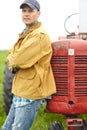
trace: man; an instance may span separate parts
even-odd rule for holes
[[[52,54],[51,41],[49,36],[46,31],[42,28],[41,22],[38,22],[38,18],[40,15],[40,4],[35,0],[26,0],[20,5],[20,9],[22,9],[22,19],[26,27],[23,31],[19,36],[18,40],[10,51],[7,57],[7,60],[9,68],[12,72],[12,73],[16,73],[13,81],[12,90],[13,96],[14,94],[12,105],[10,111],[4,124],[2,130],[30,130],[30,129],[35,118],[41,102],[44,99],[48,97],[56,92],[56,89],[53,75],[50,63],[50,61]]]

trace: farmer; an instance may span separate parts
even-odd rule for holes
[[[50,63],[51,58],[52,54],[51,42],[50,38],[48,34],[42,27],[41,22],[37,21],[40,15],[40,5],[38,1],[36,0],[26,0],[20,5],[20,9],[22,10],[22,18],[24,25],[25,23],[25,28],[21,34],[20,34],[18,39],[11,50],[10,50],[8,55],[7,57],[7,61],[9,69],[15,74],[13,81],[12,87],[13,99],[11,107],[9,113],[5,122],[3,126],[2,130],[30,130],[31,126],[35,119],[38,110],[39,110],[41,102],[45,99],[49,97],[56,92],[55,82],[54,79]]]

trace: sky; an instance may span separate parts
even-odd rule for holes
[[[49,34],[51,38],[52,41],[54,41],[58,40],[58,36],[63,36],[67,34],[64,28],[64,22],[66,18],[72,14],[80,12],[79,11],[79,0],[38,0],[41,6],[41,14],[39,20],[40,21],[41,21],[44,28]],[[4,0],[6,1],[1,1],[0,6],[0,50],[6,50],[12,48],[12,47],[16,41],[18,37],[18,35],[24,28],[25,27],[22,21],[21,16],[21,10],[19,9],[20,5],[23,1],[24,0]],[[66,25],[69,31],[75,31],[76,28],[78,24],[78,15],[73,15],[73,16],[69,18]]]

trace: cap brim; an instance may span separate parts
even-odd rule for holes
[[[29,6],[31,9],[35,9],[35,8],[32,4],[28,3],[23,3],[20,5],[20,9],[24,8],[25,5]]]

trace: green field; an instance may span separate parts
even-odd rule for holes
[[[45,104],[42,109],[41,107],[41,110],[39,111],[37,116],[35,122],[34,122],[32,127],[31,130],[48,130],[49,125],[53,122],[61,122],[63,124],[64,130],[67,130],[66,121],[64,116],[60,114],[45,113],[44,111],[45,109]],[[0,51],[0,130],[1,130],[1,128],[6,118],[6,116],[3,106],[3,75],[4,77],[3,73],[4,75],[3,71],[4,73],[5,64],[7,53],[7,51]],[[87,119],[87,116],[85,115],[80,115],[85,119]]]
[[[1,127],[6,117],[6,115],[3,108],[3,95],[2,97],[3,93],[3,83],[2,85],[3,79],[3,73],[5,64],[6,54],[7,56],[7,51],[0,51],[0,130],[1,130]]]

